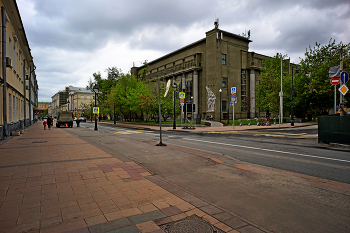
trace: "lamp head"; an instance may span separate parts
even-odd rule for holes
[[[96,94],[99,90],[99,88],[97,84],[95,84],[93,88],[93,89]]]
[[[220,94],[222,91],[221,87],[219,90]]]

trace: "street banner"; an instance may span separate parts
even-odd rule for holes
[[[333,78],[336,77],[340,78],[340,65],[336,66],[329,67],[329,78]]]

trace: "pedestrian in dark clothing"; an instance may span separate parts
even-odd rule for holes
[[[48,129],[51,130],[52,120],[50,116],[47,118],[47,121]]]

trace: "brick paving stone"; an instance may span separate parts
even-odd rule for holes
[[[217,227],[222,230],[226,232],[228,232],[232,230],[232,228],[228,226],[221,222],[216,223],[214,226]]]
[[[136,225],[136,226],[141,232],[142,233],[150,233],[152,232],[161,229],[152,221],[148,221],[150,222],[141,223]]]
[[[211,216],[207,214],[202,217],[202,218],[206,220],[211,224],[214,225],[218,223],[220,221],[218,220],[215,218],[214,218]]]
[[[155,201],[151,203],[157,207],[157,208],[161,209],[166,208],[171,206],[166,202],[164,201]]]
[[[104,213],[103,214],[111,213],[114,212],[122,210],[117,206],[117,205],[113,203],[114,204],[104,206],[100,206],[100,210]]]
[[[160,229],[158,230],[150,232],[152,233],[164,233],[164,231]]]
[[[133,226],[130,226],[122,228],[108,232],[106,233],[140,233],[140,232],[136,226],[132,225]]]
[[[83,228],[82,228],[70,231],[69,231],[65,233],[90,233],[87,227]]]
[[[159,210],[155,211],[149,212],[148,213],[144,213],[128,217],[128,219],[135,225],[144,222],[146,222],[162,218],[166,217],[166,215],[162,212]]]
[[[186,212],[184,213],[188,216],[190,216],[195,214],[196,215],[199,217],[203,217],[206,213],[196,208],[197,209],[193,209]]]
[[[143,213],[138,209],[136,208],[128,208],[130,209],[126,209],[118,211],[105,214],[105,216],[109,222],[110,221],[113,220],[127,217]]]
[[[173,219],[170,217],[165,217],[163,218],[157,219],[153,221],[153,222],[159,226],[165,224],[172,222],[173,222]]]
[[[160,209],[162,212],[168,216],[176,215],[182,213],[182,211],[176,207],[172,206],[173,207],[169,207],[161,209]]]
[[[41,228],[45,228],[53,225],[57,225],[63,222],[61,215],[56,217],[44,219],[40,221],[40,226]]]
[[[121,229],[132,225],[132,223],[126,218],[122,218],[116,220],[105,222],[107,223],[103,223],[91,226],[88,227],[90,231],[90,233],[103,233],[112,231],[117,229]]]
[[[33,232],[40,229],[40,222],[38,221],[33,221],[25,224],[17,225],[16,226],[3,229],[2,231],[8,233],[28,232]]]
[[[70,231],[75,230],[86,227],[86,224],[84,220],[82,219],[75,219],[73,220],[67,221],[62,223],[58,225],[54,225],[49,227],[43,228],[40,231],[40,233],[55,233],[66,232]]]
[[[182,214],[179,214],[171,216],[171,218],[173,221],[177,221],[184,218],[189,217],[184,213],[180,213]]]
[[[148,205],[139,206],[138,209],[139,209],[144,213],[145,213],[149,212],[154,211],[159,209],[152,204],[146,204]]]
[[[99,215],[95,216],[87,218],[84,219],[87,225],[87,226],[91,226],[107,222],[107,221],[104,215]]]

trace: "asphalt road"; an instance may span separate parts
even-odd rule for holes
[[[268,231],[279,232],[348,232],[349,226],[349,196],[346,191],[349,187],[349,150],[343,148],[317,144],[317,138],[312,137],[313,131],[312,127],[300,129],[304,132],[285,130],[267,131],[263,128],[257,131],[222,133],[203,133],[199,134],[179,132],[162,132],[163,140],[169,147],[158,147],[154,146],[159,140],[159,131],[133,129],[104,124],[98,124],[99,132],[93,132],[94,124],[83,122],[81,130],[71,129],[67,130],[112,155],[121,159],[125,157],[132,159],[151,171],[153,175],[149,179],[156,179],[160,178],[201,198],[264,228]],[[226,163],[218,164],[211,164],[205,159],[206,155],[212,156],[210,151],[221,153],[215,155]],[[186,152],[187,148],[201,149]],[[337,180],[345,183],[332,182],[328,180]],[[306,178],[301,174],[312,175]],[[287,170],[295,173],[284,172]],[[326,180],[314,177],[326,178]]]
[[[172,132],[162,131],[162,142],[189,147],[224,154],[241,161],[252,163],[317,177],[350,184],[350,150],[345,148],[335,147],[319,144],[316,137],[307,137],[317,134],[317,126],[310,126],[301,128],[273,130],[236,131],[233,133],[203,133],[199,134],[180,132]],[[159,131],[141,130],[127,128],[104,124],[99,124],[98,129],[108,133],[125,135],[132,137],[152,139],[156,141],[160,139]],[[94,124],[88,123],[82,123],[81,127],[94,128]]]

